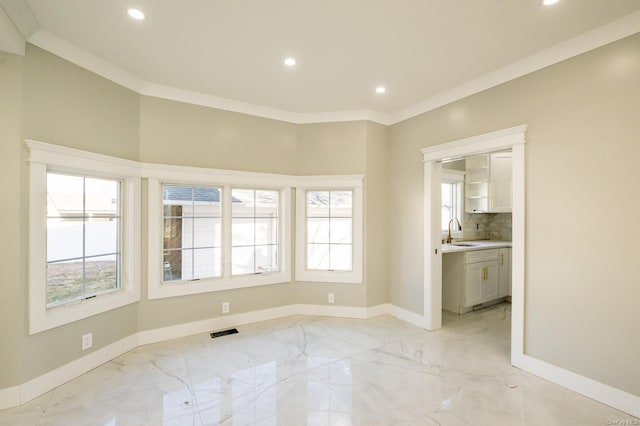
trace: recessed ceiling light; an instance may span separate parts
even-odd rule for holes
[[[551,5],[556,3],[560,0],[543,0],[543,4],[546,5]]]
[[[138,20],[143,20],[145,17],[144,13],[141,11],[137,9],[133,8],[129,8],[127,11],[129,15],[130,16],[135,19]]]
[[[381,94],[386,92],[386,88],[382,86],[380,86],[375,89],[376,93],[377,93]]]
[[[296,60],[293,58],[287,58],[284,60],[284,64],[290,67],[294,66],[296,64]]]

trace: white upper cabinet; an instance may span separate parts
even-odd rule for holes
[[[470,157],[466,159],[465,168],[465,211],[469,213],[506,212],[512,212],[512,152],[503,152]]]

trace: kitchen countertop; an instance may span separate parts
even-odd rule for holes
[[[473,241],[454,241],[453,244],[442,244],[442,253],[445,254],[479,250],[488,249],[509,247],[513,246],[511,241],[483,240],[475,240]],[[469,244],[469,246],[456,246],[456,244],[463,244]]]

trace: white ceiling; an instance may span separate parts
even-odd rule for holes
[[[412,109],[428,108],[429,101],[471,94],[459,89],[480,83],[479,90],[565,58],[552,58],[564,47],[567,57],[612,40],[602,36],[605,30],[615,33],[613,39],[640,31],[640,0],[562,0],[553,6],[543,6],[541,0],[129,0],[0,0],[1,4],[27,40],[50,50],[89,68],[102,66],[103,75],[143,82],[141,92],[172,88],[182,89],[236,105],[296,114],[367,111],[374,115],[400,118],[411,115]],[[126,13],[128,7],[137,7],[147,15],[145,21],[134,21]],[[566,50],[572,39],[579,36],[582,42],[591,40],[596,45]],[[290,70],[282,64],[288,55],[297,59],[297,65]],[[373,91],[377,85],[385,85],[388,91],[381,96]],[[594,42],[587,32],[593,31],[601,36]]]

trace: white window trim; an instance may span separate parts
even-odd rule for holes
[[[148,179],[148,295],[148,299],[156,299],[250,287],[291,282],[291,186],[295,179],[291,176],[274,174],[233,171],[177,166],[168,166],[153,164],[144,164],[142,172]],[[162,269],[162,184],[181,184],[193,186],[217,186],[222,188],[223,197],[222,242],[223,276],[192,281],[163,282]],[[280,190],[279,249],[279,271],[231,276],[231,213],[230,196],[232,188]]]
[[[77,150],[30,140],[25,141],[30,152],[29,165],[29,334],[34,334],[133,303],[140,300],[139,266],[140,262],[140,186],[139,163],[114,157]],[[67,172],[90,176],[114,178],[122,181],[122,207],[123,229],[121,275],[121,289],[92,298],[47,309],[46,302],[46,247],[47,225],[46,183],[48,170]]]
[[[464,190],[464,182],[465,172],[463,171],[443,168],[441,172],[441,183],[462,183],[462,191],[460,203],[461,215],[462,216],[460,222],[461,226],[464,218],[465,210],[464,201],[465,203]],[[463,231],[458,231],[457,227],[453,226],[451,233],[452,238],[463,238]],[[442,230],[442,236],[443,240],[447,238],[448,234],[448,230]]]
[[[296,186],[296,268],[295,277],[297,281],[310,282],[345,283],[361,284],[363,280],[363,182],[364,176],[358,175],[350,176],[321,176],[307,177],[303,185]],[[306,201],[305,192],[310,190],[327,190],[331,191],[346,190],[353,190],[353,271],[332,271],[310,270],[306,269]]]

